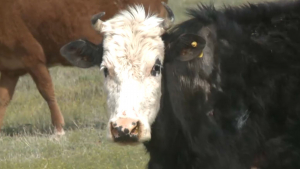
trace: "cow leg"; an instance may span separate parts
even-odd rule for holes
[[[54,88],[53,86],[51,77],[49,72],[45,64],[41,63],[40,63],[35,66],[30,68],[29,72],[33,79],[40,93],[47,103],[49,107],[51,114],[52,123],[55,127],[57,136],[58,135],[64,135],[63,124],[64,126],[64,119],[62,115],[59,107],[56,100],[54,92]]]
[[[0,85],[0,130],[1,128],[5,112],[7,107],[13,96],[13,95],[15,88],[16,85],[19,78],[19,76],[8,75],[8,74],[1,72]]]

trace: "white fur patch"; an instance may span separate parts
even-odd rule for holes
[[[163,63],[164,55],[164,44],[160,36],[164,32],[160,25],[163,20],[155,15],[146,14],[143,6],[137,5],[121,12],[114,17],[102,23],[101,31],[104,35],[103,45],[104,49],[103,61],[100,67],[108,67],[109,74],[105,80],[105,88],[107,92],[107,98],[108,110],[110,114],[110,118],[109,122],[113,122],[119,118],[132,118],[140,120],[142,130],[140,140],[141,141],[149,140],[151,137],[151,131],[150,126],[154,121],[159,109],[161,93],[161,74],[158,76],[151,76],[150,72],[157,58]],[[111,137],[110,133],[107,134]]]

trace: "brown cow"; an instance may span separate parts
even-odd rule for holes
[[[59,54],[60,47],[70,41],[84,37],[95,43],[99,43],[103,38],[91,27],[90,20],[93,14],[103,11],[107,12],[103,19],[105,20],[113,16],[117,11],[135,3],[143,4],[145,8],[155,12],[160,12],[160,15],[164,15],[165,11],[160,1],[166,2],[169,0],[74,0],[38,0],[16,1],[2,0],[0,7],[0,70],[1,74],[0,85],[0,129],[2,123],[6,108],[12,97],[19,77],[27,73],[31,75],[40,93],[47,102],[51,112],[52,123],[55,127],[57,135],[64,135],[63,124],[64,126],[64,120],[54,94],[54,90],[48,67],[59,64],[67,66],[72,65]]]

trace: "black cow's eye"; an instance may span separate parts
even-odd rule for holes
[[[157,59],[151,71],[151,75],[154,76],[158,76],[161,72],[162,67],[161,63],[159,59]]]
[[[104,75],[106,78],[109,74],[109,72],[107,68],[105,67],[101,68],[103,69]]]

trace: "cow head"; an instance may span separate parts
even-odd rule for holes
[[[200,26],[199,21],[191,21],[198,30],[186,31],[187,27],[176,27],[167,34],[164,39],[166,46],[164,68],[165,83],[167,88],[172,107],[173,113],[182,126],[185,135],[190,133],[188,132],[196,131],[195,126],[199,126],[201,122],[206,123],[205,119],[209,118],[212,113],[212,90],[219,90],[219,80],[220,82],[218,63],[215,52],[216,44],[216,38],[214,26]],[[187,26],[184,23],[183,26]]]
[[[77,40],[66,45],[61,48],[61,54],[73,64],[73,65],[84,68],[95,65],[99,65],[104,74],[105,78],[104,86],[107,92],[107,103],[110,116],[108,127],[108,137],[115,142],[124,143],[136,143],[145,141],[151,139],[151,130],[150,126],[154,121],[159,109],[161,93],[161,74],[162,64],[164,60],[164,44],[160,36],[170,27],[174,20],[174,16],[171,10],[167,5],[163,3],[168,13],[167,19],[160,18],[155,15],[146,14],[143,6],[135,6],[121,12],[105,22],[99,19],[106,13],[100,13],[92,17],[91,21],[94,28],[104,35],[103,44],[96,46],[84,40]]]

